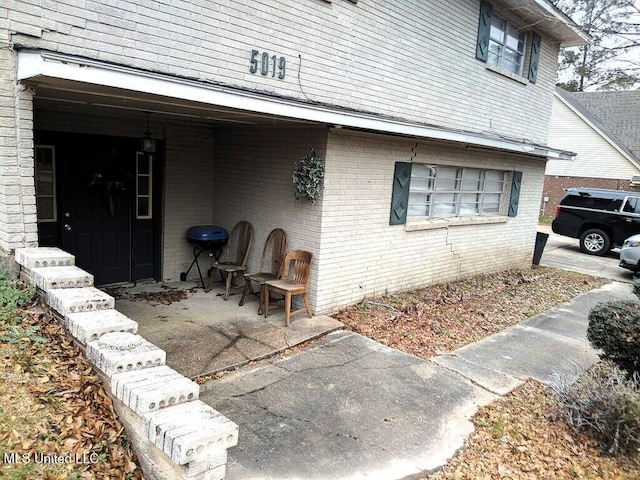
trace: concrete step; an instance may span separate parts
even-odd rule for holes
[[[166,361],[166,352],[157,347],[140,336],[125,332],[104,333],[98,340],[86,343],[86,355],[89,361],[104,374],[110,377],[118,373],[164,365]]]
[[[114,298],[98,289],[91,287],[75,288],[52,289],[47,292],[47,302],[51,308],[55,310],[63,316],[69,313],[109,309],[113,309],[115,305]]]
[[[136,334],[138,330],[138,323],[114,309],[91,311],[65,314],[64,321],[65,326],[71,335],[84,345],[88,342],[97,340],[103,335],[107,333],[118,332],[127,332]]]
[[[34,248],[17,248],[15,251],[15,259],[18,264],[25,268],[30,269],[43,267],[60,266],[70,266],[75,265],[75,257],[72,255],[56,247],[38,247]]]
[[[31,277],[32,281],[37,287],[46,292],[52,289],[67,288],[74,288],[93,287],[94,276],[75,266],[51,266],[47,267],[32,268],[31,273]]]
[[[238,441],[238,426],[213,408],[198,400],[144,414],[143,419],[147,436],[156,446],[164,451],[177,465],[184,465],[190,462],[197,462],[219,456],[226,462],[226,450],[236,445]]]
[[[133,410],[140,415],[167,407],[198,399],[199,393],[199,386],[195,383],[177,372],[166,365],[116,374],[111,377],[111,390],[114,395]]]

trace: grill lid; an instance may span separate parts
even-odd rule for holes
[[[193,226],[188,229],[186,233],[186,237],[188,240],[199,241],[216,241],[227,240],[229,235],[226,229],[222,227],[214,225],[201,225],[199,226]]]

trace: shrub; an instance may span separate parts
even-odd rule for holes
[[[33,287],[26,287],[21,281],[4,271],[0,270],[0,322],[13,324],[20,320],[19,309],[27,305],[33,301],[35,294]]]
[[[549,386],[558,398],[563,409],[567,422],[575,435],[583,432],[595,440],[598,445],[606,452],[614,455],[627,454],[638,454],[640,447],[640,376],[628,377],[625,372],[610,362],[602,362],[580,375],[553,374]]]
[[[631,375],[640,370],[640,303],[635,301],[614,301],[598,304],[589,311],[589,322],[587,332],[587,338],[594,347],[602,349],[603,353],[601,357],[612,361]]]

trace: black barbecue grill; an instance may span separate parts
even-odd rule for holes
[[[188,229],[186,233],[186,238],[188,242],[194,245],[193,252],[194,259],[186,272],[181,272],[180,277],[181,281],[185,281],[189,272],[195,263],[203,288],[205,288],[205,286],[198,260],[198,258],[203,252],[207,252],[218,261],[222,249],[227,242],[229,237],[228,231],[223,227],[212,225],[201,225],[199,226],[193,226]]]

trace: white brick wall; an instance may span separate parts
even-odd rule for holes
[[[317,267],[317,275],[324,280],[316,296],[315,309],[322,311],[361,300],[365,296],[405,290],[431,283],[448,281],[478,273],[530,265],[534,245],[537,220],[537,200],[541,194],[544,177],[544,161],[496,153],[487,153],[423,142],[417,144],[408,140],[391,140],[380,137],[339,133],[329,135],[327,151],[327,168],[322,201],[325,212],[322,223],[321,255]],[[414,162],[458,165],[523,171],[523,179],[518,216],[497,224],[459,226],[429,230],[405,231],[405,225],[388,225],[394,166],[395,161],[411,161],[415,150]]]
[[[0,67],[2,74],[0,80],[0,240],[0,249],[8,253],[21,246],[35,246],[37,239],[37,233],[35,209],[35,191],[33,175],[33,131],[32,94],[31,90],[15,83],[15,56],[6,48],[0,48]]]
[[[230,128],[218,131],[216,135],[215,163],[213,189],[214,200],[213,223],[231,230],[237,221],[246,220],[252,223],[255,233],[252,251],[249,260],[248,269],[255,272],[259,266],[264,242],[269,232],[274,228],[283,228],[287,234],[289,250],[299,249],[311,251],[314,255],[314,263],[318,261],[320,249],[322,207],[318,204],[311,206],[295,199],[292,178],[295,163],[308,153],[311,148],[315,148],[320,157],[324,158],[324,146],[326,142],[326,130],[322,127],[307,126],[295,129],[247,127]],[[317,276],[315,267],[311,279],[311,290],[315,291]],[[315,305],[315,297],[311,294],[311,303]]]
[[[399,0],[360,2],[356,5],[344,0],[330,3],[318,0],[195,2],[168,0],[149,2],[123,0],[111,5],[96,1],[67,0],[43,2],[9,2],[3,30],[4,39],[31,47],[63,52],[145,69],[300,99],[320,102],[453,128],[546,141],[558,47],[548,38],[543,39],[538,83],[525,85],[490,71],[474,57],[480,0],[462,0],[448,3]],[[249,73],[249,59],[252,49],[287,58],[286,79]]]
[[[256,234],[248,270],[257,269],[264,240],[271,228],[282,227],[288,233],[290,249],[309,249],[315,254],[311,288],[311,303],[316,312],[329,311],[339,306],[361,300],[364,296],[404,290],[427,284],[452,280],[476,273],[530,265],[535,239],[538,202],[544,179],[544,162],[537,159],[439,145],[390,137],[343,133],[329,133],[326,154],[322,147],[324,132],[317,128],[292,129],[241,127],[219,131],[216,136],[216,154],[214,178],[214,222],[230,229],[238,220],[247,219],[255,226]],[[523,182],[518,216],[500,224],[462,226],[409,232],[403,225],[389,227],[389,213],[394,165],[396,161],[410,161],[416,151],[414,161],[523,171]],[[294,164],[313,145],[326,160],[326,175],[322,197],[316,206],[305,205],[294,200],[291,179]]]

